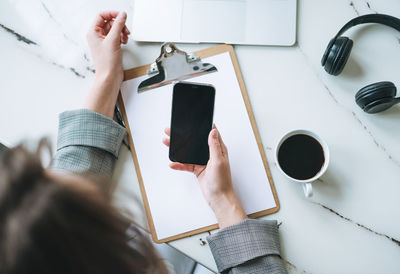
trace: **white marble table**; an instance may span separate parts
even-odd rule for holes
[[[264,218],[280,220],[282,253],[290,273],[400,273],[400,267],[400,125],[400,107],[395,107],[380,115],[366,115],[355,105],[354,96],[359,88],[374,81],[390,80],[399,86],[400,33],[387,27],[374,25],[360,27],[348,33],[355,42],[352,55],[342,75],[338,77],[326,75],[319,62],[327,43],[344,23],[358,15],[376,12],[385,13],[400,17],[400,2],[396,0],[353,0],[322,1],[318,0],[300,0],[298,10],[298,43],[292,47],[235,46],[236,51],[267,156],[281,205],[280,212]],[[21,1],[1,0],[0,5],[0,140],[9,144],[46,135],[55,143],[57,131],[57,114],[65,110],[80,108],[93,80],[92,68],[84,35],[94,15],[101,9],[128,10],[128,21],[132,12],[132,1],[32,0]],[[314,198],[304,199],[300,186],[289,182],[278,172],[273,156],[273,150],[280,136],[290,130],[299,128],[311,129],[320,134],[330,146],[331,162],[328,171],[314,186]],[[133,164],[129,151],[124,147],[117,166],[115,203],[134,213],[140,224],[146,223]],[[209,234],[207,233],[169,243],[211,269],[216,269],[208,246],[199,244]],[[130,41],[124,51],[124,68],[130,68],[152,62],[159,52],[159,44],[137,43]],[[180,45],[185,51],[193,51],[210,45]]]

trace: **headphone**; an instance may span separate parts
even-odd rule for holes
[[[339,75],[342,71],[350,55],[353,45],[353,41],[347,37],[341,35],[350,28],[357,25],[368,23],[379,23],[394,28],[400,32],[400,19],[392,16],[381,14],[369,14],[354,18],[342,27],[333,39],[331,39],[326,49],[322,58],[321,63],[327,73],[335,76]],[[395,98],[396,92],[396,87],[392,82],[384,81],[371,84],[360,89],[355,96],[356,103],[367,113],[377,113],[388,109],[394,105],[400,102],[400,98]]]

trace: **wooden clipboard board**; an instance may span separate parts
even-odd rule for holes
[[[228,52],[230,56],[241,91],[242,95],[258,147],[274,198],[276,207],[250,214],[248,216],[252,218],[256,218],[274,213],[279,210],[280,206],[267,160],[260,136],[255,120],[248,96],[240,70],[236,55],[232,46],[224,44],[225,45],[219,45],[195,52],[196,56],[200,57],[201,59]],[[130,147],[139,183],[150,231],[153,239],[157,243],[162,243],[171,241],[197,234],[211,230],[218,229],[218,224],[208,226],[159,240],[157,236],[149,204],[145,189],[138,159],[132,137],[122,97],[120,92],[118,100],[121,112],[129,138]],[[146,75],[147,71],[150,67],[150,65],[145,65],[140,67],[134,68],[124,71],[124,81]]]

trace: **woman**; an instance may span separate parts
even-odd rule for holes
[[[135,227],[130,225],[110,204],[104,187],[111,176],[125,132],[124,128],[112,120],[117,97],[123,78],[121,43],[126,44],[130,33],[125,24],[126,16],[124,12],[103,12],[98,15],[87,36],[96,70],[94,85],[89,94],[83,109],[65,112],[60,115],[59,133],[56,153],[52,170],[44,170],[37,156],[29,153],[22,147],[13,148],[4,158],[0,174],[0,273],[128,273],[167,273],[166,269],[150,243]],[[225,273],[286,273],[279,251],[279,237],[276,221],[254,220],[248,219],[234,192],[232,185],[227,150],[217,129],[213,128],[209,136],[210,159],[206,167],[175,163],[171,163],[171,168],[193,172],[197,177],[204,197],[216,215],[221,230],[207,238],[219,271]],[[169,139],[164,137],[163,143],[169,146]]]

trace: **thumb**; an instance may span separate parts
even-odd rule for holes
[[[219,133],[217,129],[215,128],[211,130],[211,131],[208,138],[208,142],[210,154],[210,160],[215,160],[220,158],[223,156],[221,144],[218,137]]]
[[[114,39],[120,39],[120,35],[125,24],[127,16],[126,12],[122,11],[124,12],[119,12],[111,28],[110,32],[110,36]]]

